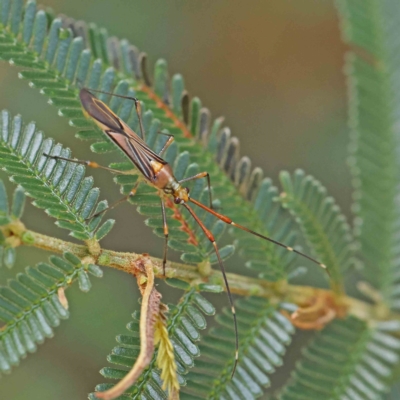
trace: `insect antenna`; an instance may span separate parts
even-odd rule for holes
[[[253,235],[261,238],[274,244],[284,248],[289,251],[297,254],[304,258],[305,258],[316,264],[322,268],[327,272],[328,276],[330,276],[329,270],[327,269],[326,265],[315,259],[293,248],[271,238],[263,235],[248,228],[236,223],[226,216],[221,214],[192,198],[188,199],[193,203],[216,217],[222,221],[228,224],[238,228],[249,233]]]

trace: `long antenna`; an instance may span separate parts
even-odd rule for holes
[[[228,224],[236,227],[242,230],[268,241],[285,249],[289,251],[297,254],[311,261],[319,266],[325,270],[330,277],[329,271],[326,266],[326,265],[315,259],[293,248],[271,238],[261,234],[234,222],[228,217],[219,213],[194,199],[190,198],[189,200],[193,203],[206,211],[210,213],[222,221]]]

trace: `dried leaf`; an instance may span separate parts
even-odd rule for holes
[[[151,262],[145,262],[141,265],[143,272],[136,276],[142,297],[140,324],[140,339],[141,343],[139,355],[133,367],[123,379],[110,389],[104,392],[99,392],[95,395],[101,399],[110,400],[114,399],[124,393],[127,389],[131,387],[144,370],[149,364],[152,358],[154,351],[154,337],[156,324],[159,319],[161,294],[154,288],[154,274]]]

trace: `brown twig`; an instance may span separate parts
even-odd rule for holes
[[[140,352],[136,361],[132,368],[123,379],[110,389],[104,392],[100,392],[96,393],[96,397],[100,399],[110,400],[114,399],[122,394],[130,387],[131,387],[149,364],[152,358],[154,351],[154,335],[156,323],[159,317],[160,309],[161,294],[154,288],[154,277],[153,268],[151,262],[145,260],[137,265],[137,270],[136,277],[140,291],[142,295],[142,299],[140,319]]]

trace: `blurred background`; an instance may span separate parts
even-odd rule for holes
[[[279,171],[301,168],[321,181],[347,214],[350,208],[350,178],[346,167],[347,145],[345,78],[342,73],[345,49],[340,40],[339,21],[332,1],[255,0],[248,2],[233,0],[162,1],[148,0],[43,0],[40,4],[60,13],[105,27],[111,35],[126,39],[148,54],[151,66],[159,57],[168,60],[171,75],[178,72],[183,74],[189,93],[200,97],[214,117],[226,116],[226,124],[241,141],[241,154],[250,156],[254,166],[260,166],[276,183]],[[1,380],[0,398],[17,400],[56,399],[84,399],[102,379],[98,371],[107,364],[106,356],[115,344],[115,335],[123,332],[133,310],[138,308],[136,282],[120,272],[106,270],[102,280],[93,278],[93,289],[85,295],[75,286],[67,291],[72,316],[56,330],[55,338],[48,340],[34,355],[30,355],[12,375]],[[74,138],[75,130],[69,127],[67,120],[59,117],[55,108],[47,104],[46,98],[17,78],[17,69],[0,63],[0,107],[9,109],[13,114],[21,113],[26,122],[35,120],[44,133],[72,148],[74,157],[93,160],[88,144]],[[156,256],[162,255],[162,240],[155,238],[132,207],[126,204],[110,212],[109,216],[118,220],[114,230],[101,244],[105,247],[120,251],[148,252]],[[27,206],[24,221],[29,228],[62,238],[68,238],[43,211]],[[0,270],[2,283],[27,266],[46,260],[48,255],[44,252],[22,248],[18,252],[17,264],[12,271]],[[88,171],[102,190],[102,197],[112,202],[120,197],[117,186],[112,183],[112,176],[103,171]],[[166,286],[159,285],[165,300],[173,300]],[[214,303],[226,305],[225,295],[214,296]],[[106,165],[112,158],[95,155],[95,160]],[[229,270],[242,267],[238,260]],[[277,385],[285,378],[274,378]]]

